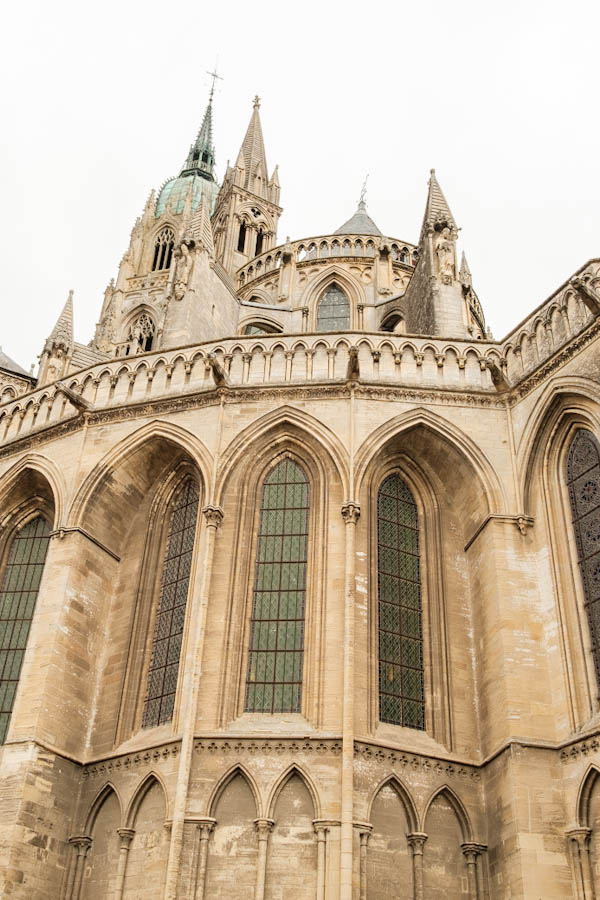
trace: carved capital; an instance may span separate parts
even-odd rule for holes
[[[92,837],[85,835],[75,835],[70,837],[68,842],[76,849],[78,856],[86,856],[92,844]]]
[[[356,524],[360,516],[360,505],[353,501],[346,501],[341,508],[341,513],[346,524]]]
[[[135,830],[130,828],[121,828],[117,829],[120,840],[120,847],[123,849],[128,849],[135,834]]]
[[[274,825],[274,820],[266,818],[259,818],[254,821],[255,828],[258,834],[258,841],[266,841]]]
[[[407,841],[414,856],[422,856],[425,843],[428,839],[428,835],[424,833],[415,832],[407,834]]]
[[[567,830],[566,834],[567,838],[577,844],[579,848],[584,849],[586,848],[592,832],[591,828],[585,827],[578,827]]]
[[[415,360],[417,367],[423,366],[422,365],[424,361],[424,356],[425,356],[423,352],[418,351],[414,353],[415,359]]]
[[[487,845],[474,842],[465,842],[461,844],[461,849],[466,859],[468,865],[475,863],[478,856],[483,852],[487,850]]]
[[[206,505],[202,510],[203,515],[204,515],[207,527],[214,527],[216,530],[220,525],[223,519],[224,514],[222,508],[210,505]]]

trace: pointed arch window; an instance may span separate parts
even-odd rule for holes
[[[246,234],[247,228],[246,223],[242,221],[240,225],[238,237],[238,241],[237,248],[238,252],[244,253],[245,249],[246,239]]]
[[[592,653],[598,689],[600,693],[600,445],[592,432],[579,428],[572,441],[567,458],[567,482],[579,564],[583,585],[584,601],[589,627]]]
[[[174,232],[171,227],[165,226],[158,234],[156,238],[152,269],[154,271],[170,269],[172,255],[174,247]]]
[[[50,525],[43,516],[38,515],[25,524],[14,536],[11,541],[0,589],[0,743],[4,743],[9,725],[36,603],[50,536]]]
[[[424,730],[425,721],[423,647],[418,512],[414,498],[409,488],[398,473],[392,473],[384,481],[379,489],[377,502],[378,578],[379,708],[380,721]]]
[[[126,355],[133,354],[140,352],[147,352],[151,350],[153,344],[155,329],[154,323],[150,316],[143,312],[135,321],[130,328],[128,335],[128,345]]]
[[[343,290],[334,282],[326,289],[321,298],[318,305],[317,316],[317,331],[322,332],[347,330],[350,326],[350,307],[348,299]]]
[[[267,713],[300,712],[303,664],[306,580],[308,540],[309,492],[308,478],[300,465],[287,457],[277,464],[267,477],[263,485],[255,573],[245,705],[245,711]]]
[[[199,492],[195,480],[190,477],[185,480],[173,497],[168,513],[169,526],[162,575],[160,595],[154,629],[151,660],[147,678],[146,693],[142,716],[142,727],[150,727],[162,724],[172,720],[179,669],[180,657],[199,504]]]

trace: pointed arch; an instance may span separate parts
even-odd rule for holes
[[[127,806],[125,817],[125,827],[130,828],[134,827],[139,809],[146,795],[155,784],[159,786],[163,793],[166,815],[168,820],[170,807],[168,794],[165,782],[160,774],[152,769],[142,780],[135,790]]]
[[[95,466],[80,486],[72,503],[69,518],[71,525],[81,526],[86,516],[86,512],[98,488],[107,478],[110,472],[124,463],[145,444],[153,440],[163,439],[183,450],[191,458],[198,470],[205,490],[210,482],[210,474],[212,463],[212,456],[205,445],[196,435],[180,426],[160,420],[154,420],[142,426],[115,445]]]
[[[277,801],[284,787],[292,777],[298,776],[308,791],[313,805],[313,818],[317,819],[321,818],[321,806],[319,798],[319,793],[313,780],[306,770],[297,763],[292,763],[276,779],[269,791],[266,807],[268,818],[274,818],[274,813]]]
[[[451,787],[446,784],[434,790],[425,804],[422,820],[422,825],[420,830],[426,833],[427,819],[430,809],[434,801],[439,797],[445,797],[456,815],[460,828],[463,842],[469,842],[473,841],[473,831],[469,815],[463,803]]]
[[[364,302],[365,298],[364,289],[360,282],[343,267],[338,264],[326,265],[324,271],[311,283],[301,301],[301,305],[308,307],[311,311],[312,330],[317,331],[316,325],[317,319],[317,306],[322,296],[329,286],[334,283],[338,285],[349,299],[350,317],[348,328],[341,330],[348,330],[352,328],[355,321],[357,305]]]
[[[411,833],[419,830],[419,821],[416,807],[409,790],[395,773],[384,777],[375,788],[369,800],[366,821],[370,822],[372,814],[373,807],[378,795],[383,788],[389,785],[394,789],[398,796],[403,807]]]
[[[268,448],[276,454],[278,446],[296,444],[300,450],[313,447],[318,443],[320,453],[325,452],[343,487],[344,495],[348,496],[349,477],[347,452],[333,431],[317,419],[301,410],[288,406],[283,406],[266,414],[251,424],[237,435],[223,452],[215,492],[217,504],[224,504],[224,491],[232,472],[236,471],[243,462],[254,458]],[[310,456],[314,455],[309,449]]]
[[[547,448],[553,436],[557,433],[561,419],[567,418],[578,419],[598,435],[600,434],[600,404],[598,400],[598,385],[590,379],[582,377],[564,376],[555,379],[545,387],[532,410],[519,441],[517,450],[518,470],[521,474],[519,488],[522,499],[522,508],[528,513],[531,505],[531,488],[534,483],[533,470],[547,452]]]
[[[58,466],[51,460],[39,454],[31,452],[25,455],[0,476],[0,508],[6,516],[5,502],[7,497],[28,471],[35,473],[43,479],[43,483],[47,484],[48,498],[52,499],[53,514],[51,524],[54,529],[62,524],[65,511],[67,491],[65,480]]]
[[[237,776],[241,776],[249,787],[255,803],[256,818],[260,818],[264,816],[262,802],[260,792],[256,781],[248,769],[243,764],[239,763],[231,767],[219,780],[212,790],[207,806],[207,816],[214,817],[219,801],[223,793],[232,780]]]
[[[103,786],[97,793],[89,808],[85,821],[83,833],[87,835],[92,835],[96,819],[104,803],[111,794],[115,795],[119,808],[119,818],[122,822],[123,811],[123,807],[120,795],[116,787],[112,782],[108,781]]]
[[[576,807],[576,821],[579,827],[590,827],[589,816],[590,801],[593,790],[600,775],[600,768],[594,764],[590,764],[581,782],[577,796]]]
[[[483,488],[488,512],[500,512],[506,510],[506,498],[503,486],[489,459],[470,437],[450,421],[427,409],[419,407],[389,419],[364,440],[356,455],[356,488],[358,493],[371,463],[386,443],[392,438],[402,434],[417,426],[422,426],[446,443],[451,445],[468,464],[472,471],[476,473]]]

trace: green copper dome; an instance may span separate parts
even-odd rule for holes
[[[167,205],[170,201],[173,213],[178,214],[182,213],[185,205],[187,195],[191,190],[192,198],[192,212],[198,208],[203,193],[205,197],[211,214],[212,214],[219,188],[217,183],[195,173],[188,175],[181,175],[166,182],[159,194],[156,205],[155,216],[159,218],[166,210]]]

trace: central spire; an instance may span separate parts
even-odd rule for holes
[[[180,176],[197,174],[210,181],[215,181],[214,171],[215,157],[212,129],[212,106],[214,91],[214,80],[208,103],[201,126],[195,141],[191,146],[185,163],[181,171]]]

